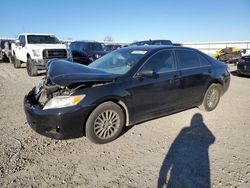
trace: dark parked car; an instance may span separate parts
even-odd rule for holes
[[[243,57],[239,59],[239,61],[237,65],[237,70],[238,74],[242,75],[246,75],[250,76],[250,55],[246,56],[243,56]]]
[[[173,45],[171,41],[169,40],[150,40],[146,41],[141,41],[135,42],[129,45],[130,46],[137,46],[152,45]]]
[[[11,43],[14,41],[12,40],[0,39],[0,61],[8,61],[8,60],[10,61],[11,59],[9,54],[11,47]]]
[[[75,62],[80,63],[86,65],[87,65],[99,58],[108,53],[107,51],[106,53],[102,44],[98,42],[80,41],[75,41],[70,44],[70,48],[72,53],[74,63]]]
[[[24,99],[24,108],[29,125],[40,134],[59,139],[73,138],[82,136],[86,134],[87,138],[96,143],[106,143],[111,141],[119,136],[124,126],[127,126],[193,107],[199,107],[207,111],[211,111],[215,109],[219,102],[220,98],[229,87],[230,79],[230,75],[227,65],[218,61],[199,51],[191,48],[168,46],[145,46],[141,47],[132,47],[122,48],[112,52],[97,60],[88,66],[78,64],[74,64],[61,60],[55,60],[49,63],[47,77],[44,82],[33,89]]]
[[[105,45],[105,51],[110,52],[118,49],[122,47],[121,45],[113,44],[109,44]]]

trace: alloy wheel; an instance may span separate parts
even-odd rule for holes
[[[108,139],[115,135],[119,128],[120,120],[118,113],[112,110],[105,110],[107,111],[103,111],[96,119],[94,123],[94,132],[98,138],[99,137],[101,139]]]

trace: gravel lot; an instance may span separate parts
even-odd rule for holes
[[[10,63],[0,63],[0,187],[156,187],[166,179],[177,187],[210,187],[210,182],[212,187],[250,187],[250,95],[250,78],[242,77],[233,74],[229,91],[223,96],[217,109],[209,113],[202,112],[198,109],[192,109],[168,116],[150,121],[128,128],[123,135],[111,143],[103,145],[96,145],[84,138],[60,141],[47,138],[39,135],[32,130],[27,124],[22,104],[24,95],[35,85],[40,82],[42,76],[31,78],[27,76],[26,68],[14,69]],[[236,69],[232,65],[231,70]]]

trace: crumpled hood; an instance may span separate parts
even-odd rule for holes
[[[106,82],[110,82],[114,80],[118,75],[113,74],[102,71],[96,69],[90,68],[87,66],[79,64],[64,60],[51,60],[48,64],[48,77],[53,84],[55,84],[63,86],[68,86],[76,84],[81,84],[94,82],[97,83]]]

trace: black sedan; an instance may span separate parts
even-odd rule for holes
[[[218,104],[221,97],[229,87],[230,79],[230,75],[227,65],[216,60],[197,50],[183,47],[167,46],[144,46],[142,47],[133,47],[123,48],[110,53],[95,61],[88,66],[77,64],[73,64],[69,62],[60,60],[55,60],[49,63],[47,76],[44,82],[33,89],[25,96],[24,103],[24,108],[29,125],[37,132],[43,135],[57,139],[76,138],[84,135],[92,141],[96,143],[106,143],[111,141],[118,137],[125,126],[132,125],[147,120],[194,107],[199,107],[206,111],[211,111],[215,109]]]
[[[245,75],[250,76],[250,55],[246,56],[243,56],[239,61],[237,65],[237,70],[238,74],[243,75]]]

